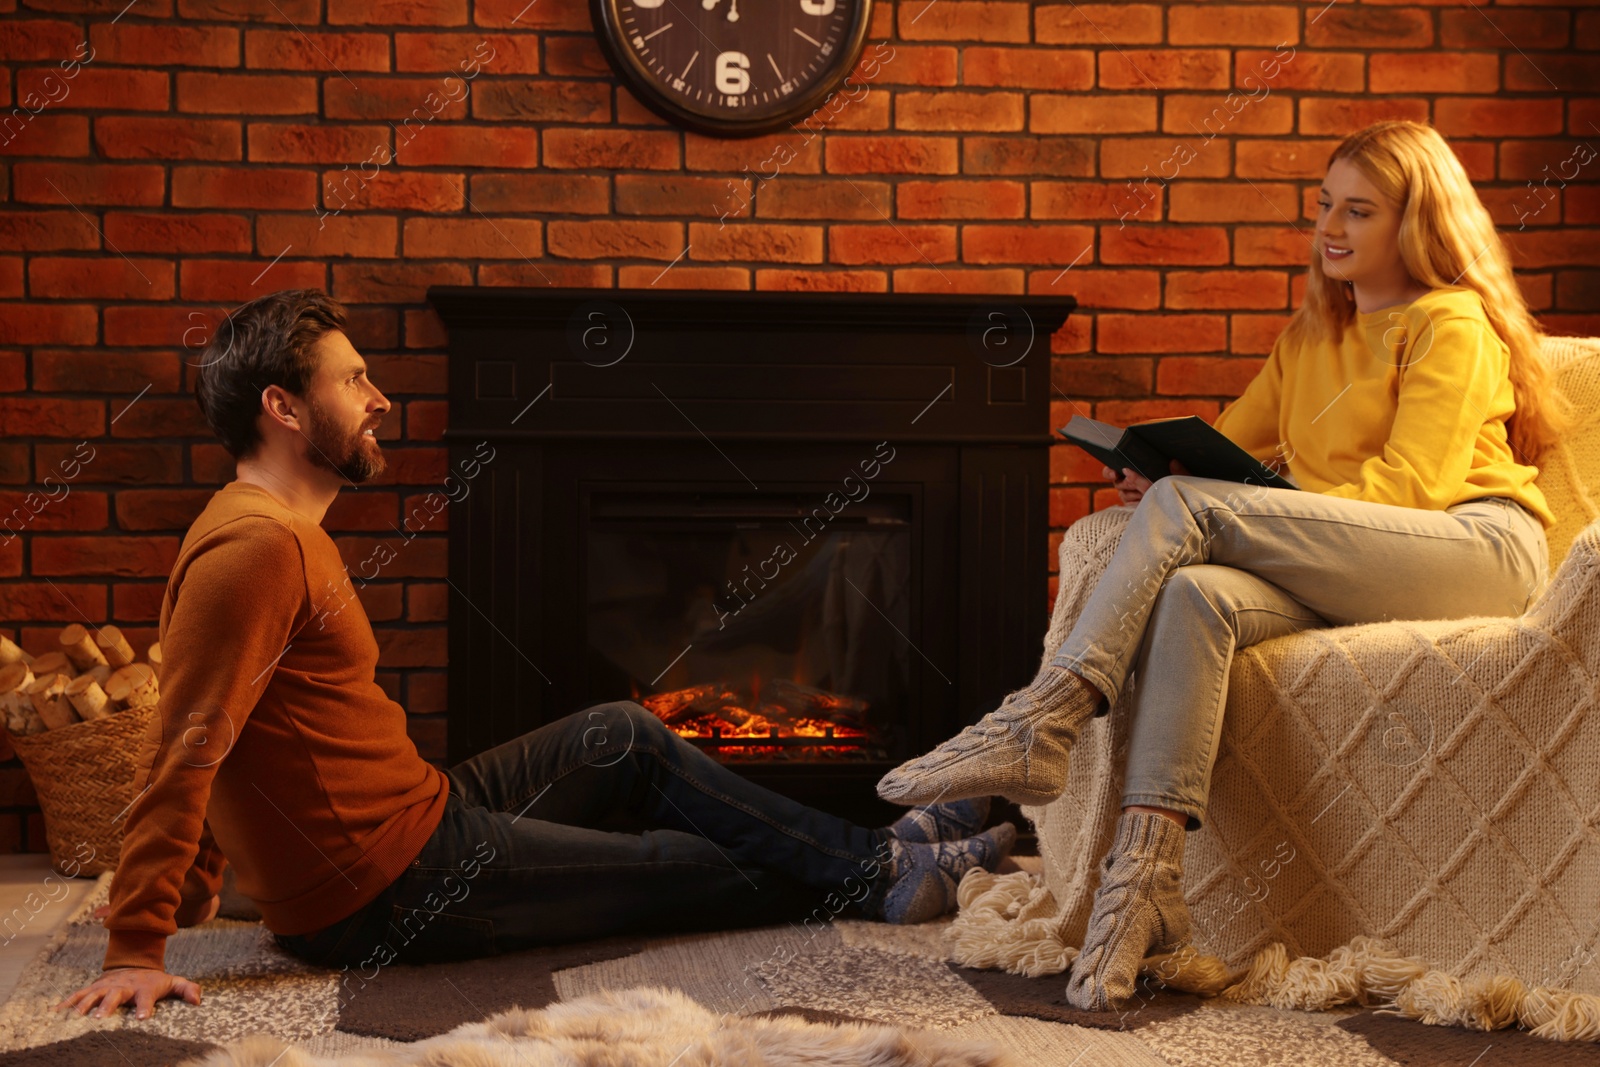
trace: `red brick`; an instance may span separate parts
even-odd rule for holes
[[[323,115],[331,119],[354,120],[408,120],[396,128],[396,134],[407,138],[424,133],[427,124],[435,119],[460,120],[467,117],[467,83],[459,79],[445,80],[428,77],[359,77],[325,80],[323,92]]]
[[[942,294],[989,294],[1020,295],[1026,287],[1025,273],[1017,269],[985,270],[969,269],[903,268],[894,271],[893,282],[895,292]]]
[[[245,66],[256,69],[303,70],[317,72],[380,72],[389,70],[389,35],[380,33],[326,32],[294,30],[252,30],[246,33],[244,43]]]
[[[248,130],[248,157],[252,162],[283,163],[301,162],[366,164],[370,166],[385,166],[391,159],[391,129],[388,125],[336,126],[263,123],[250,123]]]
[[[616,288],[644,288],[680,290],[708,290],[745,291],[751,289],[750,270],[740,267],[704,267],[688,266],[680,262],[663,266],[625,266],[618,268]]]
[[[556,128],[543,130],[544,162],[546,167],[569,169],[677,170],[680,166],[680,134],[673,132],[641,131],[618,129],[588,129]],[[525,136],[524,131],[516,130],[516,135]],[[477,131],[473,136],[482,136],[483,131]],[[509,165],[504,163],[492,163],[497,166]]]
[[[1265,360],[1232,357],[1170,356],[1160,360],[1156,373],[1156,392],[1165,395],[1204,396],[1223,395],[1231,398],[1238,396],[1256,376]]]
[[[1153,182],[1144,192],[1130,182],[1053,182],[1041,181],[1032,183],[1032,216],[1037,219],[1116,219],[1140,214],[1151,220],[1160,219],[1164,189]]]
[[[388,532],[393,530],[398,517],[399,497],[395,492],[377,492],[364,490],[342,491],[330,506],[323,523],[324,528],[333,531],[353,531]],[[398,423],[391,412],[391,418],[384,421]]]
[[[70,79],[59,65],[54,67],[24,67],[17,70],[17,100],[26,102],[31,94],[37,93],[42,100],[52,100],[64,90],[66,95],[51,105],[76,109],[97,109],[165,111],[169,108],[168,75],[162,71],[82,67]]]
[[[426,129],[426,136],[417,136],[396,146],[396,158],[401,166],[455,166],[521,168],[532,168],[538,165],[538,133],[532,128],[487,128],[478,124],[455,124],[433,123]]]
[[[394,35],[395,69],[404,72],[451,72],[465,80],[472,80],[482,73],[501,75],[539,73],[538,37],[526,34],[438,33],[398,33]],[[557,39],[550,39],[545,47],[552,47]],[[590,47],[599,54],[591,40]],[[603,73],[596,69],[590,74]]]
[[[237,121],[137,116],[106,116],[97,118],[94,125],[95,144],[100,153],[110,158],[237,160],[241,158],[242,126]]]
[[[945,90],[922,92],[906,90],[899,93],[896,100],[895,123],[898,129],[921,131],[982,132],[1020,131],[1023,127],[1024,99],[1022,94],[997,92],[973,93]]]
[[[1110,264],[1168,265],[1220,265],[1229,262],[1228,233],[1220,227],[1198,226],[1183,227],[1162,225],[1156,226],[1131,225],[1118,228],[1107,227],[1102,230],[1099,254],[1100,262]]]
[[[963,50],[947,46],[917,46],[895,41],[893,59],[880,67],[878,76],[874,79],[856,78],[857,82],[869,80],[875,84],[888,85],[951,86],[957,84],[959,59]],[[966,49],[968,56],[973,49]]]
[[[1565,228],[1558,231],[1542,231],[1530,228],[1523,231],[1508,231],[1502,234],[1511,251],[1513,263],[1517,269],[1538,268],[1552,266],[1586,266],[1600,264],[1600,230],[1591,229]]]
[[[1335,140],[1251,140],[1240,141],[1235,148],[1235,175],[1242,178],[1295,179],[1319,180],[1326,175],[1327,162],[1339,142]]]
[[[403,394],[443,394],[447,389],[446,357],[415,354],[374,356],[369,359],[370,376],[386,393]]]
[[[607,263],[567,263],[549,262],[542,264],[520,261],[484,262],[477,268],[478,284],[482,286],[543,286],[555,288],[611,288],[616,284],[613,268]],[[659,268],[653,266],[647,269],[659,274]]]
[[[1001,48],[972,46],[964,49],[961,56],[963,83],[967,85],[1052,90],[1084,90],[1093,88],[1095,70],[1094,53],[1087,50],[1064,50],[1056,48]]]
[[[1230,316],[1231,350],[1236,354],[1269,354],[1278,336],[1286,326],[1291,316],[1284,314],[1236,314]]]
[[[1094,174],[1097,143],[1093,138],[1029,137],[966,137],[962,139],[962,172],[969,175],[1018,174],[1057,178],[1066,177],[1086,177]]]
[[[1374,53],[1369,57],[1370,77],[1370,90],[1375,93],[1452,93],[1485,92],[1495,88],[1499,81],[1499,57],[1493,54],[1449,52],[1422,54],[1408,53]]]
[[[1168,43],[1175,45],[1260,45],[1293,44],[1299,41],[1299,8],[1254,4],[1243,6],[1208,4],[1172,4],[1167,7]]]
[[[1101,142],[1101,175],[1107,178],[1130,178],[1153,181],[1227,176],[1230,171],[1227,144],[1208,143],[1203,137],[1170,137],[1108,138]]]
[[[0,397],[0,418],[9,433],[21,437],[58,437],[80,439],[99,436],[105,432],[106,423],[105,404],[101,401],[77,400],[31,397]],[[0,309],[0,331],[5,329],[7,307]]]
[[[39,477],[51,479],[39,487],[24,491],[0,492],[0,545],[22,531],[91,531],[106,529],[108,511],[107,494],[70,486],[63,497],[59,495],[64,485],[80,479],[88,482],[84,472],[89,469],[84,459],[96,453],[75,445],[70,448],[75,452],[65,467],[48,466]],[[40,445],[41,449],[57,446]],[[74,478],[68,472],[77,472]]]
[[[96,344],[98,319],[95,307],[85,304],[32,304],[0,303],[0,344],[30,345],[43,344]],[[8,424],[7,430],[15,429]]]
[[[1126,133],[1149,132],[1156,130],[1156,97],[1148,94],[1119,96],[1103,94],[1078,96],[1034,95],[1030,101],[1031,109],[1030,130],[1039,134],[1074,133]]]
[[[327,0],[327,21],[330,25],[353,24],[440,26],[458,26],[467,24],[467,0]]]
[[[178,12],[185,18],[207,21],[241,21],[275,23],[313,24],[318,21],[321,11],[320,0],[178,0]]]
[[[81,391],[85,382],[92,381],[98,390],[128,394],[130,398],[148,387],[159,393],[174,393],[182,390],[182,358],[178,353],[141,351],[130,352],[36,349],[33,354],[34,388],[41,391]],[[174,471],[181,469],[175,463]]]
[[[427,288],[433,285],[467,286],[473,283],[470,267],[463,263],[415,263],[403,261],[395,263],[376,263],[334,264],[332,294],[341,301],[351,303],[418,304],[425,301]]]
[[[545,72],[553,76],[566,77],[576,76],[583,77],[610,76],[612,70],[593,34],[581,36],[553,35],[545,38]]]
[[[1072,488],[1050,488],[1049,493],[1049,522],[1052,527],[1068,527],[1089,512],[1088,490]]]
[[[896,204],[895,217],[905,219],[945,219],[1026,218],[1026,189],[1021,182],[992,180],[988,181],[903,181],[895,187]]]
[[[324,288],[326,284],[326,267],[320,262],[284,258],[276,260],[221,260],[187,259],[181,265],[180,284],[181,298],[187,301],[224,303],[231,306],[278,290],[296,288]]]
[[[13,199],[19,202],[81,205],[156,206],[162,204],[165,194],[165,170],[159,165],[120,165],[53,163],[16,163],[13,168]]]
[[[422,441],[441,440],[448,425],[449,402],[441,400],[416,400],[405,404],[406,431],[408,439]],[[447,516],[443,515],[434,521],[443,528],[447,528]],[[414,503],[416,497],[407,503]],[[413,509],[408,505],[408,513]]]
[[[769,224],[725,224],[691,223],[689,227],[689,259],[704,261],[753,261],[765,263],[817,264],[823,262],[823,229],[819,226]]]
[[[564,258],[583,259],[616,258],[677,259],[685,250],[684,230],[680,223],[598,219],[588,222],[554,220],[549,224],[548,241],[550,254]]]
[[[827,170],[839,174],[891,174],[900,173],[955,174],[958,167],[958,143],[956,138],[897,136],[893,137],[859,136],[837,136],[826,141]]]
[[[460,211],[464,204],[464,177],[460,174],[383,170],[368,179],[360,167],[353,170],[347,165],[339,171],[324,171],[322,197],[324,207],[335,211],[383,209],[436,213]]]
[[[898,36],[907,40],[931,40],[1025,42],[1029,39],[1030,4],[997,0],[941,0],[936,4],[919,5],[913,4],[899,5]]]
[[[107,600],[105,586],[101,584],[50,582],[0,583],[0,616],[10,620],[23,620],[60,623],[81,622],[83,618],[106,618]],[[24,634],[23,647],[38,643],[28,641]]]
[[[777,175],[820,174],[822,159],[822,138],[789,132],[758,137],[733,139],[715,138],[692,133],[683,134],[685,170],[740,172],[750,176],[761,175],[767,181]]]
[[[1099,88],[1104,89],[1139,90],[1227,88],[1230,78],[1229,54],[1226,50],[1204,49],[1113,49],[1099,52]]]
[[[1126,3],[1072,3],[1057,5],[1041,5],[1034,8],[1036,41],[1040,44],[1087,44],[1102,48],[1106,44],[1156,44],[1162,41],[1162,6],[1157,4]]]
[[[177,77],[177,93],[178,109],[185,112],[245,115],[317,114],[317,82],[314,76],[221,74],[202,72],[178,72]],[[342,79],[334,78],[329,83],[330,88]]]
[[[184,436],[204,437],[212,433],[193,399],[129,398],[114,399],[110,405],[112,418],[111,433],[118,438],[142,438]],[[153,309],[137,308],[107,308],[107,338],[113,337],[113,313],[153,310],[159,310],[159,306]]]
[[[35,575],[146,577],[167,577],[177,556],[179,539],[175,537],[144,537],[130,538],[101,535],[92,537],[34,537],[31,550],[31,572]]]
[[[211,499],[211,490],[123,490],[117,492],[117,525],[120,530],[188,530]]]
[[[1515,54],[1506,56],[1505,89],[1509,91],[1558,92],[1569,95],[1592,94],[1600,89],[1600,75],[1596,74],[1597,60],[1593,54],[1540,53]],[[1472,90],[1482,92],[1493,86],[1474,85]]]
[[[88,450],[74,444],[40,444],[37,450],[38,477],[59,471],[58,476],[73,470],[75,460],[81,465],[78,477],[87,483],[125,485],[174,483],[182,480],[182,446],[150,443],[126,444],[97,441]],[[112,416],[116,415],[149,381],[140,382],[135,372],[130,372],[138,363],[131,363],[129,371],[119,371],[117,375],[118,387],[128,395],[112,401]],[[171,354],[161,354],[172,360]]]
[[[166,588],[165,581],[145,581],[141,582],[118,582],[113,585],[114,597],[114,617],[119,620],[158,622]]]
[[[1310,230],[1299,230],[1292,226],[1239,226],[1234,231],[1234,262],[1239,265],[1298,266],[1307,264],[1311,253]]]
[[[527,0],[478,0],[474,7],[474,24],[481,26],[513,27],[518,30],[558,30],[593,34],[587,3],[582,0],[542,0],[535,4],[529,4]]]
[[[409,309],[404,312],[405,324],[405,347],[410,348],[419,348],[442,349],[448,344],[448,335],[442,321],[432,308]]]
[[[14,109],[8,114],[0,113],[0,155],[27,156],[78,157],[87,156],[89,149],[89,120],[82,116],[45,113],[29,117],[27,112]]]
[[[1292,184],[1261,182],[1257,183],[1205,182],[1177,182],[1169,192],[1168,219],[1174,222],[1265,222],[1282,221],[1288,225],[1295,220],[1298,210],[1296,189]]]
[[[1420,122],[1428,121],[1428,102],[1423,99],[1396,98],[1382,99],[1352,99],[1333,97],[1316,97],[1300,99],[1299,130],[1304,135],[1332,135],[1345,136],[1376,122],[1391,119],[1407,119]]]
[[[1471,180],[1475,182],[1493,181],[1495,174],[1495,144],[1491,142],[1471,142],[1457,139],[1449,144],[1452,150],[1462,164]]]
[[[416,729],[418,724],[426,721],[415,718],[418,714],[432,711],[441,712],[446,709],[448,694],[447,678],[443,673],[411,671],[407,683],[407,697],[406,706],[411,715],[408,719],[408,730]],[[438,726],[438,743],[443,746],[445,725],[442,721]]]
[[[850,265],[871,264],[887,264],[950,263],[956,259],[956,228],[952,226],[924,225],[835,225],[828,228],[828,258],[830,262]]]
[[[1454,49],[1504,49],[1508,40],[1525,49],[1547,49],[1565,47],[1569,41],[1569,9],[1553,7],[1541,10],[1508,10],[1502,6],[1488,9],[1476,4],[1471,7],[1439,12],[1441,46]]]
[[[100,235],[92,221],[76,211],[64,210],[60,211],[20,211],[0,212],[0,250],[24,250],[32,252],[65,250],[98,249],[100,245]]]
[[[11,298],[20,298],[24,292],[24,278],[23,259],[19,256],[0,256],[0,297]],[[20,357],[20,353],[13,353],[14,356]]]
[[[240,34],[237,29],[170,24],[145,24],[128,21],[91,24],[89,39],[94,49],[94,62],[142,67],[238,67],[240,53]]]
[[[1172,309],[1277,309],[1288,307],[1288,275],[1280,271],[1256,270],[1216,270],[1212,271],[1171,271],[1166,276],[1165,307]]]
[[[193,208],[209,207],[308,210],[317,203],[317,174],[310,170],[191,166],[174,166],[172,170],[172,203],[174,207]]]
[[[395,218],[386,216],[340,215],[320,219],[311,214],[258,216],[256,224],[257,241],[264,254],[275,255],[287,245],[297,257],[331,256],[367,258],[394,258],[397,254],[398,226]]]
[[[467,260],[483,258],[537,258],[541,255],[542,241],[541,223],[535,220],[504,218],[419,218],[406,219],[403,231],[404,255],[408,258],[457,258]]]
[[[611,120],[611,85],[594,81],[564,81],[547,78],[533,79],[497,78],[476,83],[472,96],[472,114],[475,119],[549,123],[605,123]]]
[[[1149,358],[1108,358],[1078,357],[1052,359],[1051,364],[1051,384],[1058,393],[1071,397],[1124,396],[1144,396],[1150,394],[1154,361]]]
[[[848,292],[887,292],[887,278],[882,272],[872,271],[768,269],[756,271],[755,289],[765,291]]]
[[[1421,8],[1380,7],[1365,5],[1334,5],[1324,10],[1319,17],[1307,17],[1306,43],[1311,47],[1348,48],[1423,48],[1435,43],[1431,12]]]
[[[1447,137],[1520,136],[1552,135],[1561,133],[1564,125],[1563,100],[1555,97],[1542,100],[1510,100],[1484,97],[1440,99],[1435,105],[1434,126]]]
[[[1163,101],[1163,128],[1166,132],[1194,136],[1207,141],[1225,133],[1229,136],[1289,133],[1293,127],[1294,111],[1291,101],[1281,96],[1229,92],[1223,98],[1210,95],[1168,94]]]
[[[477,211],[519,213],[531,212],[600,215],[609,213],[610,195],[605,177],[558,173],[474,173],[470,179],[470,204]],[[694,214],[695,190],[705,197],[708,207],[714,194],[726,192],[726,183],[719,179],[618,175],[616,179],[618,214],[676,214],[683,210]],[[680,198],[675,209],[667,210],[670,200]],[[662,210],[643,210],[648,205]]]
[[[1094,418],[1124,426],[1132,423],[1154,419],[1196,415],[1209,422],[1213,421],[1221,406],[1219,402],[1194,399],[1155,399],[1151,400],[1108,400],[1097,402],[1094,406]]]
[[[963,263],[975,264],[1017,263],[1031,265],[1063,265],[1084,261],[1085,250],[1093,246],[1094,227],[1045,224],[1035,225],[1002,225],[974,224],[963,227],[961,237]]]
[[[172,214],[107,212],[103,223],[106,241],[125,253],[140,252],[186,253],[219,252],[248,252],[252,250],[249,221],[241,216],[222,214]]]
[[[1357,93],[1363,91],[1365,62],[1362,55],[1342,52],[1316,53],[1297,48],[1286,60],[1279,51],[1239,49],[1235,54],[1234,84],[1253,93],[1260,92],[1264,87],[1271,91],[1302,89],[1324,92]]]
[[[73,22],[38,19],[8,21],[5,34],[0,39],[0,61],[58,61],[80,55],[79,46],[83,39],[80,27]]]
[[[174,267],[172,261],[155,259],[131,260],[116,256],[85,258],[63,258],[35,256],[29,264],[29,295],[36,298],[62,298],[128,300],[169,300],[174,294]]]

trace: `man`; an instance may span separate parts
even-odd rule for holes
[[[846,908],[891,922],[919,922],[954,908],[956,883],[971,867],[996,868],[1015,839],[1009,822],[980,834],[989,798],[914,809],[888,828],[862,828],[754,785],[685,741],[638,704],[617,702],[579,711],[442,772],[421,758],[406,733],[405,713],[374,681],[379,648],[334,542],[319,524],[342,486],[369,481],[386,469],[376,431],[391,408],[343,331],[345,310],[319,290],[290,290],[251,301],[227,316],[200,361],[195,394],[209,425],[236,460],[236,478],[215,494],[183,539],[158,620],[164,657],[159,714],[143,743],[105,922],[110,936],[102,975],[55,1006],[106,1015],[127,1001],[143,1019],[164,996],[200,1004],[199,985],[165,970],[165,942],[176,930],[214,917],[225,861],[283,948],[315,963],[358,969],[345,980],[370,980],[385,963],[470,956],[623,932],[763,924],[809,913],[825,921]]]

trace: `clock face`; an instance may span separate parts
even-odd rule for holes
[[[613,65],[642,99],[665,117],[703,132],[749,134],[779,128],[810,113],[853,69],[865,38],[871,0],[593,0],[593,16]]]

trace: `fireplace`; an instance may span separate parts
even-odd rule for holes
[[[449,329],[450,469],[474,474],[450,497],[449,759],[457,760],[604,700],[633,699],[715,758],[782,793],[874,826],[896,815],[872,790],[882,772],[955,732],[1033,674],[1046,622],[1049,339],[1073,308],[1071,299],[434,287],[428,295]]]

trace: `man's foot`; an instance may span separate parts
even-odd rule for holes
[[[888,865],[874,917],[896,924],[921,923],[957,908],[957,888],[963,874],[977,867],[992,872],[1009,853],[1016,840],[1016,827],[1008,821],[969,838],[924,844],[893,838],[889,841],[892,857]]]
[[[913,807],[889,827],[891,833],[902,841],[926,844],[941,841],[955,841],[975,835],[983,826],[991,808],[991,797],[984,796],[957,801]]]
[[[1185,829],[1168,817],[1150,812],[1123,812],[1118,819],[1114,844],[1101,863],[1101,876],[1081,953],[1074,962],[1066,991],[1067,1002],[1083,1011],[1112,1011],[1133,994],[1142,960],[1152,952],[1169,952],[1187,944],[1191,936],[1190,913],[1182,894],[1181,871]]]
[[[1030,686],[1008,695],[1000,707],[923,756],[912,759],[886,774],[877,785],[878,796],[893,803],[918,804],[999,794],[1019,804],[1042,805],[1058,797],[1065,788],[1071,748],[1083,723],[1093,714],[1100,700],[1097,691],[1067,669],[1049,665]]]

